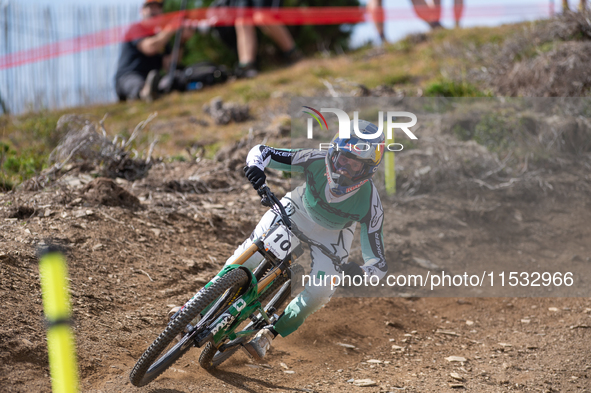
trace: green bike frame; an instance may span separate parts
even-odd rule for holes
[[[217,317],[213,322],[208,325],[213,336],[213,343],[217,346],[226,338],[232,340],[239,336],[248,335],[256,332],[256,330],[234,333],[235,329],[254,312],[260,312],[265,320],[270,320],[258,299],[262,291],[258,291],[258,283],[254,275],[250,274],[251,280],[247,291],[234,300],[227,310]],[[233,270],[239,268],[244,268],[239,265],[232,264],[224,267],[205,287],[206,288],[221,277]],[[216,302],[214,301],[202,312],[204,316]],[[264,290],[272,285],[272,281],[262,289]]]

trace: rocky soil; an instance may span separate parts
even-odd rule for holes
[[[41,191],[22,190],[0,195],[0,299],[3,309],[0,330],[0,387],[6,392],[50,392],[50,386],[36,250],[51,241],[67,249],[82,391],[91,392],[334,392],[521,391],[554,392],[591,392],[591,302],[586,281],[578,281],[580,297],[406,297],[376,298],[335,298],[323,309],[312,316],[296,333],[276,341],[264,365],[253,364],[242,352],[210,374],[199,368],[197,348],[146,388],[138,389],[128,383],[128,374],[137,359],[164,327],[168,307],[185,302],[218,271],[235,247],[247,237],[264,211],[256,194],[241,174],[241,162],[253,141],[246,140],[219,153],[218,160],[154,165],[146,178],[134,182],[93,177],[92,170],[73,164],[62,169],[61,177]],[[426,135],[420,147],[397,154],[400,194],[382,201],[389,214],[384,229],[389,272],[425,271],[424,260],[443,267],[452,260],[464,268],[472,263],[500,270],[540,263],[558,270],[569,267],[588,272],[591,254],[591,193],[588,156],[578,156],[523,171],[510,182],[460,171],[449,162],[462,163],[481,156],[485,173],[497,161],[473,141],[459,142],[448,135]],[[273,172],[268,183],[280,196],[290,188],[289,181]],[[359,251],[352,250],[352,259],[360,257]]]

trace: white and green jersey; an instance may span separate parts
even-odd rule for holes
[[[329,230],[338,230],[346,228],[358,221],[361,225],[361,242],[363,258],[365,263],[362,267],[369,275],[377,275],[380,279],[384,277],[387,271],[382,229],[383,223],[383,208],[376,187],[370,179],[345,195],[337,197],[330,193],[326,173],[326,151],[313,149],[294,150],[278,149],[263,145],[256,145],[249,153],[247,159],[247,166],[256,166],[262,170],[266,167],[279,170],[303,173],[305,180],[305,190],[302,200],[306,213],[315,223]]]

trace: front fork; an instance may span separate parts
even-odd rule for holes
[[[219,301],[223,298],[219,298],[206,307],[187,327],[187,332],[196,346],[200,347],[210,340],[216,347],[226,335],[226,331],[233,331],[240,322],[244,320],[244,316],[251,316],[258,311],[262,319],[268,324],[273,324],[279,317],[273,314],[280,305],[286,300],[290,292],[290,279],[283,285],[264,310],[259,300],[248,306],[252,302],[290,265],[291,261],[281,263],[270,270],[261,281],[256,280],[266,271],[261,264],[254,274],[247,269],[240,266],[256,252],[261,250],[261,241],[256,241],[235,260],[233,264],[224,266],[220,272],[207,284],[200,290],[176,313],[172,316],[171,320],[177,317],[187,305],[197,297],[201,291],[207,288],[230,271],[241,267],[249,274],[250,280],[249,288],[220,315],[216,319],[213,323],[208,323],[212,313],[216,311]],[[230,340],[234,340],[238,337],[256,333],[258,330],[247,330],[236,333],[232,332],[227,336]],[[193,334],[205,322],[213,328],[200,333],[193,339]]]
[[[220,272],[202,288],[173,315],[170,319],[171,321],[178,316],[190,302],[194,300],[198,296],[200,292],[212,285],[213,283],[219,279],[229,271],[239,267],[255,253],[259,250],[257,244],[253,244],[249,247],[235,260],[233,264],[224,266]],[[215,302],[213,302],[204,310],[200,314],[201,316],[208,311]],[[252,273],[247,269],[245,269],[248,273],[252,280]],[[193,321],[196,319],[200,319],[198,315],[191,323],[194,327]]]
[[[248,269],[244,268],[239,265],[232,264],[224,266],[220,272],[202,288],[174,314],[170,318],[171,322],[173,320],[204,290],[209,287],[215,282],[230,271],[239,268],[244,269],[250,277],[251,281],[249,288],[245,294],[252,292],[252,288],[256,286],[257,282],[256,279]],[[190,322],[191,327],[189,329],[196,327],[197,323],[201,320],[203,316],[207,316],[212,307],[216,305],[221,298],[219,298],[210,304],[196,316],[197,317]]]

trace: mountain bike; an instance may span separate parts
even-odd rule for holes
[[[312,240],[305,237],[292,223],[284,207],[267,186],[263,186],[257,190],[262,204],[274,210],[280,219],[274,224],[230,265],[225,266],[213,279],[200,290],[178,311],[172,317],[164,330],[143,354],[130,373],[130,380],[133,385],[140,387],[148,384],[160,375],[189,350],[193,347],[204,347],[199,359],[200,366],[208,370],[213,369],[232,356],[241,346],[247,342],[262,328],[275,322],[280,317],[276,314],[290,295],[293,281],[304,274],[303,268],[292,262],[303,253],[302,241],[312,244]],[[263,260],[252,272],[241,265],[256,253],[262,254]],[[323,253],[331,253],[328,249],[319,245]],[[332,256],[335,264],[339,257]],[[244,328],[239,327],[250,319]]]

